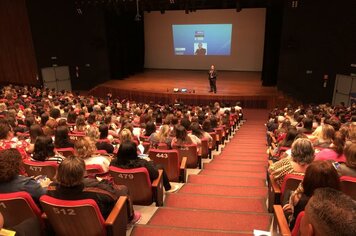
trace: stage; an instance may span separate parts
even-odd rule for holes
[[[148,69],[143,73],[137,74],[123,80],[111,80],[97,86],[88,92],[89,94],[105,98],[107,93],[112,93],[113,97],[126,98],[139,102],[172,103],[177,100],[186,104],[195,105],[207,105],[217,101],[233,105],[239,100],[244,108],[270,108],[274,106],[278,95],[276,87],[262,87],[261,72],[242,72],[224,71],[218,72],[217,85],[217,94],[209,93],[209,84],[207,71],[177,70],[158,70]],[[187,89],[187,92],[173,92],[174,88]]]

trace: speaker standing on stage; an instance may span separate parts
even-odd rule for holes
[[[208,71],[210,86],[210,91],[208,92],[212,92],[216,93],[217,92],[216,85],[217,75],[217,71],[215,70],[215,66],[213,65],[212,64],[209,71]]]

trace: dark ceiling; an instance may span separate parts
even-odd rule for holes
[[[243,8],[258,8],[267,7],[268,3],[273,0],[76,0],[75,3],[77,8],[84,9],[87,7],[96,6],[101,7],[114,8],[119,11],[136,12],[138,1],[139,10],[140,12],[144,11],[148,12],[153,11],[161,11],[162,14],[167,10],[183,10],[187,13],[197,11],[195,10],[210,9],[235,9],[239,11]]]

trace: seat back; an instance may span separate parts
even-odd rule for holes
[[[173,149],[175,149],[178,151],[179,157],[179,163],[181,162],[183,157],[187,157],[187,168],[196,168],[201,165],[198,163],[200,159],[198,158],[197,149],[197,145],[195,144],[184,144],[186,145],[176,146],[178,145],[173,145]]]
[[[212,141],[210,145],[209,143],[209,149],[214,150],[216,148],[216,144],[217,136],[215,132],[209,132],[210,136],[212,137]]]
[[[206,138],[202,138],[201,141],[201,148],[200,152],[201,158],[208,158],[209,152],[209,148],[208,139]]]
[[[281,186],[281,202],[283,202],[285,194],[289,193],[288,192],[288,191],[292,191],[296,189],[302,180],[303,180],[304,176],[301,175],[289,174],[285,176],[283,182]]]
[[[4,226],[7,228],[15,226],[19,224],[25,220],[31,218],[35,218],[41,221],[41,211],[36,204],[28,192],[15,192],[13,193],[0,193],[0,211],[5,219]]]
[[[158,149],[165,150],[169,149],[168,145],[165,143],[158,143],[157,148]]]
[[[141,205],[151,205],[153,201],[153,193],[150,178],[147,169],[143,167],[130,169],[124,169],[112,166],[110,166],[109,170],[109,174],[113,177],[114,183],[118,185],[125,185],[129,190],[131,199],[134,204]]]
[[[56,174],[57,169],[59,164],[55,161],[33,161],[26,159],[24,159],[23,162],[25,170],[29,177],[30,176],[34,176],[43,175],[48,177],[49,179],[53,180]]]
[[[47,195],[45,195],[40,198],[40,202],[43,209],[48,219],[50,224],[53,228],[57,236],[58,235],[74,235],[78,236],[101,235],[106,235],[104,220],[100,212],[100,210],[95,201],[91,199],[79,200],[62,200],[51,197]]]
[[[68,147],[70,148],[56,148],[55,151],[56,151],[65,157],[74,156],[74,148]]]
[[[340,183],[341,191],[346,194],[353,198],[355,201],[356,199],[356,179],[355,177],[345,176],[341,176],[340,179]]]
[[[85,166],[86,168],[87,175],[90,177],[95,177],[97,175],[104,174],[105,172],[102,167],[101,165],[97,164],[90,164]]]
[[[170,182],[179,182],[180,166],[180,164],[177,150],[168,150],[150,149],[149,152],[149,157],[155,164],[159,164],[163,166]]]
[[[303,211],[301,211],[298,215],[293,229],[291,233],[292,236],[299,236],[300,234],[299,232],[301,221],[304,216],[305,212]]]

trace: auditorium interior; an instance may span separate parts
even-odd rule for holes
[[[272,0],[0,0],[0,235],[86,235],[148,236],[273,235],[293,236],[302,235],[356,235],[356,0],[327,1]],[[338,214],[339,220],[324,219],[329,214]]]

